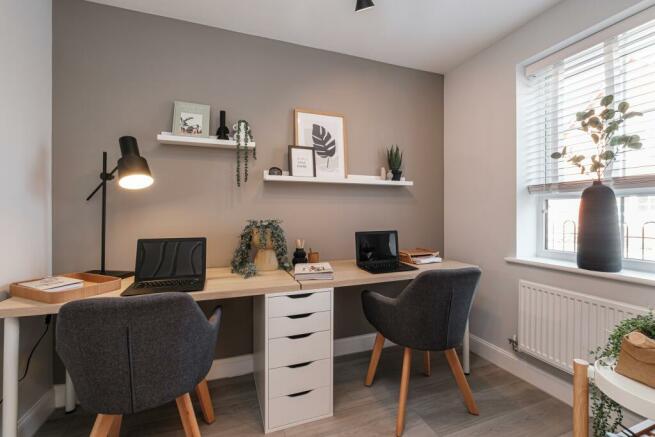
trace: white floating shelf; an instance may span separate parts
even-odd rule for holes
[[[162,133],[157,135],[157,141],[162,144],[192,146],[213,148],[236,149],[236,141],[232,140],[219,140],[214,138],[210,138],[187,136],[180,136]],[[256,142],[250,142],[247,147],[251,149],[255,148]]]
[[[285,175],[280,176],[270,175],[268,174],[268,170],[264,170],[264,181],[275,182],[290,182],[330,184],[342,184],[365,185],[390,186],[412,186],[414,185],[413,181],[395,181],[382,179],[378,176],[358,175],[349,175],[345,178],[337,178],[301,177]]]

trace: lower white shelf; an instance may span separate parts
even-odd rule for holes
[[[270,175],[266,169],[264,172],[264,181],[271,182],[284,182],[307,183],[332,184],[374,185],[379,186],[414,186],[414,181],[395,181],[382,179],[378,176],[358,175],[349,175],[345,178],[304,177],[285,175],[280,176]]]
[[[187,136],[181,136],[163,133],[157,135],[157,141],[162,144],[175,145],[192,146],[212,148],[232,149],[236,149],[236,141],[232,140],[221,140],[214,138]],[[247,147],[249,149],[253,149],[255,146],[255,142],[250,142]]]

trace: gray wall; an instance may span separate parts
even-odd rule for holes
[[[202,235],[208,237],[208,263],[212,266],[228,265],[246,218],[282,218],[289,243],[301,237],[325,259],[353,258],[355,230],[398,228],[402,246],[428,245],[441,249],[443,244],[443,76],[145,14],[74,0],[55,1],[54,20],[54,112],[53,243],[55,272],[76,271],[98,266],[100,198],[87,203],[83,200],[97,181],[102,150],[108,151],[112,163],[119,157],[117,137],[128,134],[135,136],[154,173],[155,185],[140,192],[123,192],[115,184],[109,187],[108,242],[108,268],[133,268],[136,239],[146,237]],[[350,174],[377,174],[384,161],[384,148],[396,142],[405,150],[405,175],[416,183],[411,189],[402,188],[262,183],[262,171],[272,166],[286,167],[286,147],[293,142],[293,107],[344,113],[347,124]],[[227,109],[230,123],[240,118],[250,120],[258,147],[258,160],[252,164],[250,181],[239,189],[235,184],[235,157],[232,151],[159,145],[155,140],[157,132],[170,130],[174,99],[211,104],[214,130],[219,109]],[[232,356],[251,351],[251,299],[225,301],[225,324],[218,356]],[[369,331],[361,315],[358,290],[347,289],[337,300],[336,331],[340,337]]]
[[[0,174],[0,202],[2,206],[0,217],[0,240],[3,246],[0,252],[0,300],[10,283],[49,274],[51,266],[51,109],[52,88],[51,75],[52,37],[51,33],[52,9],[50,0],[24,2],[20,0],[3,0],[0,7],[0,57],[3,61],[0,70],[1,95],[0,102],[0,148],[2,155]],[[19,417],[43,396],[48,394],[52,386],[52,373],[51,336],[48,335],[34,355],[27,378],[20,383]],[[20,353],[19,370],[23,372],[28,354],[45,326],[41,317],[29,317],[20,320]],[[24,430],[37,425],[41,423],[25,423]],[[4,324],[0,320],[0,339]]]

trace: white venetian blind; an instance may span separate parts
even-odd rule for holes
[[[581,168],[566,160],[575,154],[587,157],[582,163],[588,170],[592,155],[597,154],[597,148],[587,132],[580,129],[580,122],[576,120],[576,113],[594,109],[597,114],[601,112],[600,99],[607,95],[614,95],[614,103],[609,107],[618,110],[618,104],[626,100],[630,106],[627,112],[641,112],[643,116],[630,117],[621,124],[615,135],[639,135],[640,149],[618,146],[616,159],[607,166],[603,178],[617,187],[655,187],[655,19],[610,36],[575,53],[567,52],[547,65],[541,62],[538,70],[527,68],[528,94],[522,106],[521,136],[527,185],[530,192],[578,190],[588,185],[593,175],[581,174]],[[565,145],[567,152],[565,159],[555,160],[550,157],[555,152],[561,152]]]

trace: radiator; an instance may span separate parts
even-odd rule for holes
[[[590,352],[600,346],[604,346],[611,331],[616,324],[624,319],[647,313],[649,309],[527,281],[519,280],[519,307],[518,344],[519,350],[567,372],[572,373],[572,362],[573,358],[591,359]]]

